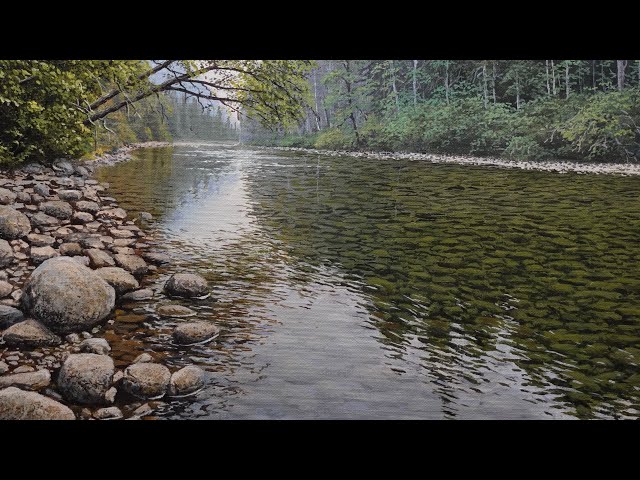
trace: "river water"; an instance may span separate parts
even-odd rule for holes
[[[132,214],[148,210],[155,218],[148,229],[158,246],[172,256],[173,263],[144,281],[159,293],[153,301],[120,306],[113,329],[107,332],[117,366],[124,367],[142,351],[152,351],[169,366],[197,364],[207,371],[207,386],[194,396],[158,405],[159,418],[286,419],[456,419],[638,418],[640,400],[640,177],[565,174],[395,160],[372,160],[257,149],[220,144],[178,144],[172,147],[139,150],[132,161],[99,169],[99,180],[111,183],[110,193]],[[210,298],[181,302],[223,329],[216,343],[181,348],[171,343],[171,331],[181,320],[160,319],[154,312],[158,305],[172,303],[159,292],[170,273],[189,270],[203,274],[214,288]]]

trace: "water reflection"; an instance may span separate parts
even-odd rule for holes
[[[242,149],[221,145],[178,145],[173,148],[140,151],[138,160],[101,170],[101,179],[111,182],[113,195],[130,211],[150,211],[158,218],[151,229],[159,245],[166,247],[176,263],[149,280],[158,292],[168,274],[180,268],[199,270],[215,285],[213,297],[188,305],[223,325],[224,333],[218,343],[186,349],[167,345],[172,324],[153,315],[156,304],[168,301],[160,295],[153,303],[124,307],[114,328],[117,359],[124,365],[136,351],[152,348],[173,364],[198,363],[210,372],[209,386],[194,399],[167,403],[163,416],[234,418],[478,418],[636,417],[638,408],[640,315],[638,266],[640,220],[638,179],[437,165],[408,161],[372,161]]]

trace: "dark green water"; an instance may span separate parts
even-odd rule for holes
[[[128,211],[150,211],[157,218],[151,232],[174,259],[175,264],[150,280],[157,289],[174,270],[198,270],[215,286],[213,296],[194,305],[202,317],[218,322],[225,331],[217,344],[181,350],[167,344],[172,325],[151,313],[164,299],[134,308],[143,322],[130,322],[130,306],[116,325],[116,355],[124,365],[136,351],[150,348],[165,354],[169,364],[197,363],[209,371],[208,386],[194,398],[165,404],[160,416],[197,418],[638,418],[640,397],[640,177],[566,174],[424,163],[406,160],[387,161],[313,156],[297,153],[194,144],[138,152],[135,161],[100,170],[100,180],[111,182],[111,192]]]

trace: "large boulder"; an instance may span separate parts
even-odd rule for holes
[[[154,363],[135,363],[125,369],[121,385],[123,390],[137,397],[147,399],[163,397],[170,382],[171,374],[166,366]]]
[[[0,267],[5,267],[11,265],[15,259],[13,250],[10,244],[4,239],[0,239]]]
[[[0,206],[0,237],[6,239],[16,239],[27,235],[31,230],[31,224],[28,217],[14,208],[7,206]]]
[[[180,396],[192,394],[202,388],[205,383],[205,374],[203,370],[196,366],[191,365],[174,372],[171,376],[170,383],[168,389],[168,395],[173,396]]]
[[[98,268],[95,272],[115,289],[117,295],[121,295],[125,293],[138,288],[139,284],[135,277],[122,268],[116,267],[106,267],[102,268]]]
[[[13,307],[6,305],[0,305],[0,330],[5,329],[15,324],[24,320],[24,316],[23,312]]]
[[[32,319],[27,320],[14,324],[5,330],[2,337],[4,341],[9,347],[32,348],[57,345],[61,343],[61,339],[42,324]]]
[[[62,201],[48,201],[40,204],[40,209],[46,214],[56,218],[64,220],[70,218],[73,213],[73,209],[69,203]]]
[[[47,260],[34,270],[24,286],[21,302],[24,310],[56,332],[61,333],[88,330],[98,324],[109,315],[115,304],[115,291],[110,285],[91,269],[80,264],[69,257],[60,256]]]
[[[174,340],[179,344],[184,345],[188,345],[207,342],[217,337],[220,332],[219,328],[211,322],[203,321],[196,321],[194,322],[184,323],[175,328],[173,335]]]
[[[113,361],[110,356],[90,353],[70,354],[61,367],[57,381],[59,389],[65,399],[79,404],[106,404],[111,403],[109,393],[112,386],[115,369]]]
[[[205,278],[197,274],[185,273],[179,273],[171,276],[165,284],[164,287],[164,291],[170,295],[190,298],[203,296],[209,294],[209,289],[208,284]]]
[[[0,420],[75,420],[75,416],[71,410],[66,406],[50,398],[34,392],[28,392],[14,387],[11,387],[0,390]]]
[[[148,266],[144,260],[140,257],[136,255],[116,254],[114,257],[117,265],[122,268],[130,272],[134,275],[138,276],[146,274],[148,271]]]

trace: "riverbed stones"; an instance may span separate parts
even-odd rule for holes
[[[107,340],[103,338],[90,338],[82,341],[79,346],[81,352],[88,353],[92,353],[100,355],[108,355],[111,350],[111,348]]]
[[[75,203],[76,209],[83,212],[87,212],[92,214],[96,214],[100,210],[100,206],[94,201],[82,200]]]
[[[129,292],[123,295],[122,299],[129,301],[141,301],[148,300],[153,298],[154,294],[153,290],[146,288],[148,289],[142,289]]]
[[[215,338],[219,335],[220,331],[218,327],[211,322],[203,321],[196,321],[182,324],[176,327],[173,332],[173,337],[176,343],[183,345],[188,345],[206,342]]]
[[[61,339],[47,328],[45,325],[32,319],[28,319],[21,322],[13,324],[5,330],[2,337],[4,341],[9,347],[30,348],[34,348],[46,346],[53,346],[61,343]]]
[[[82,249],[79,243],[73,242],[66,243],[62,243],[59,247],[59,251],[60,255],[73,256],[82,255]]]
[[[31,216],[31,222],[34,226],[42,228],[43,227],[47,227],[56,226],[60,223],[58,219],[43,212],[40,211]]]
[[[123,418],[123,412],[117,407],[113,406],[111,407],[101,408],[97,410],[93,413],[93,418],[100,420],[114,420]]]
[[[167,264],[171,262],[171,257],[165,253],[149,251],[142,252],[143,259],[150,263],[158,265],[162,265]]]
[[[80,191],[76,190],[61,190],[57,192],[59,199],[66,201],[76,201],[81,199],[82,198],[82,194]]]
[[[138,214],[138,218],[141,220],[146,222],[151,221],[153,220],[153,216],[151,213],[147,212],[139,212]]]
[[[23,312],[13,307],[5,305],[0,305],[0,330],[6,329],[11,326],[24,320],[24,316]]]
[[[154,360],[152,356],[148,353],[145,352],[136,357],[133,361],[132,364],[141,363],[152,363]]]
[[[4,361],[0,361],[0,375],[2,375],[6,373],[9,369],[9,367]]]
[[[100,249],[104,248],[104,243],[100,240],[99,236],[88,236],[82,238],[79,242],[83,248],[90,249]]]
[[[6,188],[0,188],[0,204],[7,205],[8,205],[12,203],[16,200],[17,196],[14,192]]]
[[[90,353],[70,354],[61,367],[57,381],[59,389],[66,400],[82,404],[100,404],[111,403],[107,397],[107,393],[111,387],[115,369],[113,361],[109,356]]]
[[[61,333],[67,333],[89,329],[100,323],[111,311],[115,304],[115,290],[104,280],[92,270],[77,263],[73,258],[61,256],[46,260],[35,270],[25,284],[21,302],[24,310],[56,332]]]
[[[13,290],[13,286],[9,282],[2,280],[0,280],[0,298],[4,298],[10,295]]]
[[[50,195],[50,188],[47,184],[39,183],[33,186],[33,192],[41,197],[46,197]]]
[[[170,382],[171,374],[167,367],[163,365],[155,363],[137,363],[129,366],[125,370],[121,385],[123,390],[137,397],[148,399],[163,397]]]
[[[87,212],[78,211],[73,214],[71,218],[71,222],[74,224],[86,224],[92,222],[93,222],[94,218],[92,214],[88,212]]]
[[[117,295],[123,295],[123,294],[139,287],[139,284],[135,277],[125,270],[119,267],[103,267],[94,271],[115,289]]]
[[[99,249],[89,249],[84,253],[90,258],[90,265],[94,268],[98,268],[115,266],[114,260],[108,253],[103,250]]]
[[[69,219],[73,213],[73,209],[69,203],[62,201],[48,201],[40,204],[40,209],[46,214],[61,220]]]
[[[10,244],[5,239],[0,239],[0,267],[5,267],[11,265],[15,260],[14,251]]]
[[[55,242],[55,238],[49,235],[44,235],[35,233],[31,233],[27,235],[27,240],[31,245],[33,247],[51,246]]]
[[[10,387],[0,390],[0,420],[75,420],[75,415],[68,407],[50,398],[35,392],[28,392],[15,387]]]
[[[196,315],[196,312],[190,308],[179,305],[162,305],[155,310],[160,316],[169,317],[181,318],[190,317]]]
[[[9,206],[0,205],[0,237],[4,239],[10,240],[22,237],[28,234],[31,230],[31,224],[29,218],[25,215],[17,210]]]
[[[121,208],[108,208],[110,209],[101,210],[97,212],[96,217],[101,219],[118,220],[122,220],[126,219],[127,215],[126,211]]]
[[[164,291],[170,295],[190,298],[203,296],[209,294],[209,288],[206,279],[198,274],[188,273],[180,273],[176,274],[173,274],[164,285]]]
[[[51,381],[51,375],[48,369],[42,369],[35,371],[20,373],[21,372],[16,373],[18,369],[16,369],[12,374],[0,376],[0,388],[13,387],[11,386],[27,390],[39,390],[47,387]]]
[[[42,247],[32,247],[30,250],[30,256],[33,263],[37,265],[49,259],[60,255],[58,252],[50,246],[44,246]]]
[[[201,389],[205,383],[205,374],[202,369],[193,365],[189,365],[175,372],[171,376],[167,394],[173,396],[182,396],[191,394]]]
[[[74,167],[72,163],[66,160],[56,160],[52,165],[53,170],[57,172],[59,175],[63,175],[68,176],[74,174]]]
[[[109,230],[109,234],[114,238],[130,238],[136,236],[133,232],[126,230],[113,228]]]
[[[116,254],[114,257],[116,264],[120,267],[130,272],[134,275],[139,276],[146,274],[148,271],[148,267],[145,261],[140,257],[136,255]]]

